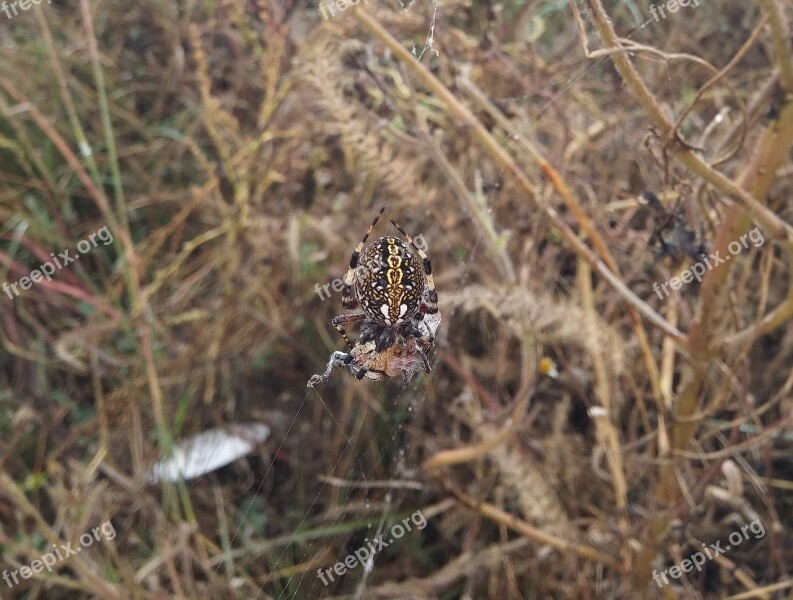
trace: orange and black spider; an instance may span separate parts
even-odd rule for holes
[[[365,376],[376,380],[402,373],[405,381],[418,369],[429,371],[428,355],[434,346],[435,332],[440,321],[438,298],[433,279],[431,261],[425,253],[395,221],[390,221],[407,240],[394,236],[385,236],[366,245],[367,239],[386,208],[382,208],[353,252],[343,282],[342,303],[345,308],[361,310],[351,314],[336,315],[330,323],[339,331],[349,348],[347,353],[333,352],[324,376],[313,376],[308,385],[327,380],[334,366],[348,366],[359,380]],[[354,345],[349,339],[343,325],[361,322],[360,335]]]

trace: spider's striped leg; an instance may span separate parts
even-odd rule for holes
[[[312,376],[307,383],[307,387],[313,387],[319,383],[324,383],[328,381],[334,367],[340,367],[345,365],[345,360],[348,355],[343,352],[336,351],[331,354],[329,361],[326,366],[326,370],[321,374],[317,374]]]
[[[342,326],[344,324],[354,323],[366,319],[366,313],[352,313],[354,314],[337,315],[331,320],[331,324],[337,329],[351,350],[353,345]]]
[[[358,304],[357,300],[352,296],[352,287],[354,279],[354,273],[357,266],[360,255],[367,240],[379,219],[385,210],[383,206],[373,220],[364,236],[352,253],[348,270],[343,278],[344,285],[342,293],[342,303],[344,307],[350,309],[357,308]]]
[[[391,224],[401,233],[423,261],[423,267],[426,277],[428,292],[427,304],[422,300],[420,311],[423,313],[433,314],[438,312],[438,298],[433,279],[431,261],[424,251],[419,248],[415,243],[412,237],[398,224],[394,220],[390,220]]]

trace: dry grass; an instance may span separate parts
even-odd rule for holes
[[[0,21],[0,282],[16,282],[47,259],[107,225],[115,238],[12,299],[0,291],[0,569],[14,571],[110,519],[118,535],[10,588],[0,580],[1,598],[725,598],[793,598],[792,410],[793,223],[793,60],[790,4],[777,0],[703,0],[655,22],[644,3],[554,2],[433,4],[368,1],[323,23],[314,4],[291,1],[122,2],[52,1]],[[352,249],[381,204],[409,231],[428,240],[443,316],[433,372],[410,383],[358,381],[340,369],[315,393],[304,384],[342,344],[328,320],[342,310],[338,292],[321,302],[314,289],[342,276]],[[146,485],[148,465],[178,440],[213,427],[253,421],[268,423],[273,435],[256,453],[203,478],[175,484]],[[638,201],[641,191],[652,189],[679,224],[715,253],[758,225],[765,240],[662,300],[651,289],[691,265],[690,255],[661,261],[654,235],[666,218]],[[419,509],[428,522],[379,553],[371,570],[358,566],[325,588],[316,575]],[[756,519],[766,532],[659,589],[652,576]],[[547,359],[555,360],[560,377],[547,376]],[[674,226],[661,234],[675,246]]]

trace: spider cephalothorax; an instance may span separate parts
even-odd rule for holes
[[[327,381],[333,366],[348,365],[358,378],[383,379],[401,371],[406,381],[419,368],[429,372],[428,356],[434,345],[434,334],[440,320],[430,258],[396,222],[390,221],[407,240],[394,236],[383,237],[365,246],[367,240],[382,213],[384,207],[374,219],[351,257],[348,271],[345,275],[342,296],[343,307],[350,309],[360,308],[360,312],[333,317],[332,324],[340,333],[350,348],[349,353],[334,352],[324,375],[312,377],[311,382]],[[362,321],[360,337],[353,346],[342,325]]]

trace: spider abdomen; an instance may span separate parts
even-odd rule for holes
[[[426,281],[420,257],[400,238],[387,236],[373,242],[364,248],[356,270],[355,285],[355,295],[363,310],[373,319],[386,325],[396,325],[407,321],[419,312],[422,295]]]

